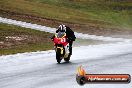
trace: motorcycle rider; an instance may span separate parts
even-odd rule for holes
[[[69,47],[70,55],[72,55],[72,48],[73,40],[74,42],[76,38],[74,33],[71,29],[71,28],[65,25],[61,24],[57,30],[56,29],[56,33],[61,32],[65,32],[67,37],[67,42],[69,43]],[[51,39],[53,40],[55,36],[54,35]]]

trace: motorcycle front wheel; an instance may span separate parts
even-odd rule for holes
[[[59,64],[60,64],[61,60],[61,56],[60,55],[56,53],[56,59]]]

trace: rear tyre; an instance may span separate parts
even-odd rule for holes
[[[71,55],[69,54],[67,58],[64,58],[64,61],[69,62],[70,60]]]

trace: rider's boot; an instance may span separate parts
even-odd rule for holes
[[[70,55],[72,55],[72,46],[69,47]]]

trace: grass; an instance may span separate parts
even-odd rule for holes
[[[132,4],[131,0],[109,0],[1,0],[0,3],[0,8],[6,10],[15,12],[23,14],[27,14],[35,16],[41,17],[58,20],[66,22],[81,24],[86,24],[86,25],[90,23],[92,24],[96,24],[100,26],[113,27],[127,28],[130,29],[132,28]],[[0,15],[2,16],[2,12]]]
[[[0,23],[0,55],[12,54],[19,53],[28,52],[37,51],[41,51],[48,50],[53,48],[53,44],[50,39],[50,38],[52,35],[52,34],[44,32],[41,32],[39,31],[26,28],[24,28],[16,26],[4,24]],[[21,38],[21,40],[14,39],[17,37]]]
[[[96,30],[98,30],[100,26],[101,27],[105,29],[107,28],[111,28],[116,29],[114,28],[128,29],[132,29],[132,1],[130,0],[0,0],[0,16],[24,21],[34,23],[40,24],[48,26],[55,27],[55,25],[54,21],[57,21],[63,23],[67,23],[80,25],[82,25],[76,28],[80,28],[79,32],[83,32],[81,31],[83,30],[91,29],[86,27],[88,26],[86,25],[92,25],[91,27],[94,25]],[[0,23],[0,55],[7,54],[12,54],[25,52],[29,52],[41,50],[45,50],[52,49],[53,45],[49,37],[52,34],[47,33],[20,27],[11,25],[4,24]],[[49,19],[54,22],[51,22],[53,23],[46,21],[41,22],[34,17],[36,17]],[[25,17],[20,17],[16,14],[12,14],[15,13],[22,14],[19,16],[32,16],[35,18],[33,19],[29,19]],[[25,40],[18,40],[14,39],[15,36],[15,38],[19,37],[23,39]],[[7,37],[12,37],[10,38],[5,38]],[[83,25],[85,25],[84,29]],[[6,11],[8,12],[3,12]]]

